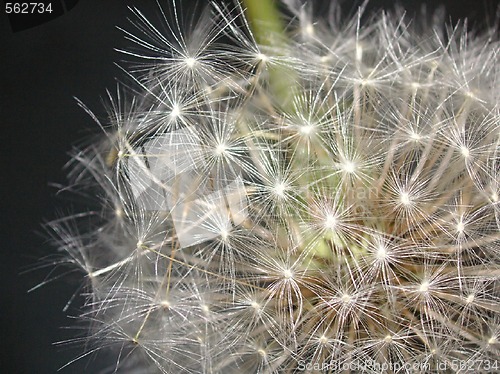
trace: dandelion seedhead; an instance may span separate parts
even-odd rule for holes
[[[89,352],[107,350],[117,352],[110,371],[133,373],[358,373],[491,372],[498,370],[500,350],[500,173],[499,40],[494,30],[481,34],[468,31],[465,24],[445,28],[435,16],[432,23],[409,22],[403,12],[381,13],[364,21],[363,6],[352,18],[342,21],[335,3],[325,18],[314,18],[310,2],[285,0],[287,18],[245,16],[245,4],[229,8],[214,1],[198,22],[185,29],[175,3],[169,5],[174,21],[156,25],[134,7],[133,30],[123,31],[133,46],[124,52],[141,61],[126,68],[133,90],[121,89],[109,98],[109,123],[100,124],[105,136],[75,153],[71,188],[96,196],[90,213],[59,220],[52,225],[62,249],[85,274],[87,300],[83,316],[91,321]]]

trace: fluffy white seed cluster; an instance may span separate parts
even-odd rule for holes
[[[73,188],[98,197],[89,214],[79,214],[53,223],[63,249],[85,273],[89,294],[85,316],[92,320],[91,350],[116,349],[111,371],[131,373],[375,373],[463,372],[465,367],[477,373],[498,369],[500,350],[500,106],[499,42],[494,32],[483,35],[468,34],[464,26],[445,28],[437,22],[420,27],[407,21],[401,13],[381,14],[361,23],[362,8],[353,18],[343,21],[334,5],[327,19],[313,19],[311,8],[302,2],[287,0],[291,19],[285,33],[268,35],[267,42],[258,44],[240,6],[230,10],[213,3],[199,22],[185,31],[173,3],[174,22],[155,25],[134,8],[136,30],[125,35],[140,48],[124,52],[145,59],[127,72],[134,81],[134,92],[110,96],[110,125],[102,124],[106,137],[74,154]]]

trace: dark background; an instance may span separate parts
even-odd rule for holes
[[[62,310],[82,281],[78,275],[68,276],[50,283],[30,293],[26,292],[44,280],[51,268],[25,272],[41,258],[55,253],[43,234],[41,223],[54,217],[58,207],[63,212],[67,204],[55,196],[57,189],[49,186],[49,182],[65,184],[65,174],[61,168],[69,159],[67,152],[81,139],[98,132],[98,128],[77,104],[73,97],[78,97],[102,119],[106,116],[101,101],[107,88],[114,92],[116,85],[116,77],[123,79],[125,75],[113,63],[123,61],[124,56],[112,49],[129,46],[116,24],[132,30],[126,18],[131,16],[126,5],[135,5],[156,20],[156,3],[152,0],[68,0],[59,17],[31,28],[30,20],[9,19],[4,12],[4,3],[0,1],[0,142],[1,147],[0,202],[0,278],[1,295],[0,300],[0,373],[52,373],[83,351],[81,347],[56,346],[52,343],[73,337],[76,330],[62,328],[75,325],[75,321],[66,317],[68,313],[75,315],[82,300],[77,297],[67,313]],[[493,20],[499,0],[448,0],[444,1],[429,1],[428,9],[444,4],[452,21],[466,16],[478,24],[484,24],[487,19]],[[62,369],[62,373],[98,373],[86,358]],[[369,7],[391,7],[394,2],[372,0]],[[422,1],[401,1],[411,12],[419,7]],[[182,0],[183,8],[187,11],[193,1]],[[346,1],[348,9],[352,9],[352,2]],[[314,3],[327,3],[318,0]]]

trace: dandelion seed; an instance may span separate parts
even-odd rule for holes
[[[174,105],[170,113],[170,115],[172,118],[176,118],[180,116],[181,114],[181,109],[179,105]]]
[[[285,195],[284,193],[286,189],[286,185],[282,182],[279,182],[275,185],[274,190],[275,194],[279,197],[284,197]]]
[[[327,214],[325,221],[324,226],[325,224],[325,228],[330,229],[335,229],[335,227],[337,223],[337,219],[334,215],[330,214],[328,216]]]
[[[115,210],[115,214],[117,218],[123,218],[124,214],[123,209],[121,207],[117,207]]]
[[[321,335],[318,340],[319,340],[319,343],[323,345],[329,344],[328,343],[328,339],[325,335]]]
[[[350,295],[346,294],[345,294],[341,296],[341,300],[344,304],[348,304],[352,301],[352,297]]]
[[[346,162],[342,164],[342,168],[345,172],[350,173],[354,173],[356,171],[356,167],[354,163],[349,161]]]
[[[312,126],[314,125],[308,124],[300,127],[300,133],[304,135],[310,135],[313,131],[314,127]]]
[[[405,192],[402,192],[400,196],[400,201],[402,204],[406,206],[411,205],[412,201],[410,198],[410,197],[409,193]]]
[[[215,153],[220,156],[221,155],[227,152],[227,146],[223,143],[220,144],[218,144],[215,150]]]
[[[387,251],[385,247],[381,246],[380,246],[377,251],[376,254],[377,259],[381,260],[385,260],[387,256]]]
[[[259,53],[256,55],[256,59],[259,61],[260,61],[264,63],[268,61],[268,57],[265,55],[261,53]]]
[[[419,134],[414,132],[412,132],[410,136],[412,140],[414,140],[416,142],[420,141],[422,138],[423,137]]]
[[[429,291],[429,287],[430,285],[428,281],[425,281],[421,283],[419,287],[419,292],[423,293],[427,293]]]
[[[289,269],[285,269],[283,272],[283,275],[285,279],[293,279],[294,273],[293,275],[293,271]]]
[[[470,151],[467,147],[463,146],[461,146],[460,149],[462,155],[466,158],[468,158],[470,155]]]
[[[189,57],[188,58],[187,57],[185,61],[186,65],[190,68],[193,68],[195,65],[197,61],[193,57]]]
[[[222,230],[220,233],[222,240],[224,240],[224,241],[228,239],[229,233],[227,230]]]

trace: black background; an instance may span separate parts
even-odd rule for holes
[[[107,88],[114,92],[117,78],[123,80],[124,74],[113,64],[126,58],[113,49],[128,46],[117,26],[133,29],[126,19],[131,15],[126,5],[135,5],[156,20],[156,3],[152,0],[73,0],[76,6],[61,16],[43,24],[15,32],[19,25],[12,25],[3,8],[0,14],[0,137],[1,141],[0,206],[1,233],[0,250],[0,284],[1,288],[0,307],[0,373],[53,373],[83,350],[52,344],[74,336],[75,331],[62,328],[76,324],[62,310],[80,284],[79,276],[69,276],[46,285],[30,293],[26,291],[43,281],[51,268],[22,273],[40,259],[55,252],[41,233],[41,223],[54,217],[58,206],[64,213],[65,202],[55,197],[57,189],[49,186],[49,182],[64,183],[65,177],[62,168],[69,158],[67,152],[81,139],[98,132],[97,127],[77,104],[73,97],[78,97],[101,118],[106,117],[101,101]],[[493,19],[499,0],[448,0],[428,2],[429,9],[444,4],[452,20],[467,17],[479,24],[484,24],[486,19]],[[98,373],[85,359],[62,370],[62,373]],[[393,1],[373,1],[369,4],[371,8],[392,7]],[[421,5],[422,1],[402,1],[406,7],[415,10]],[[82,300],[77,297],[69,312],[75,314]],[[187,13],[193,1],[182,0],[182,6]],[[346,1],[348,10],[352,8],[352,2]]]

